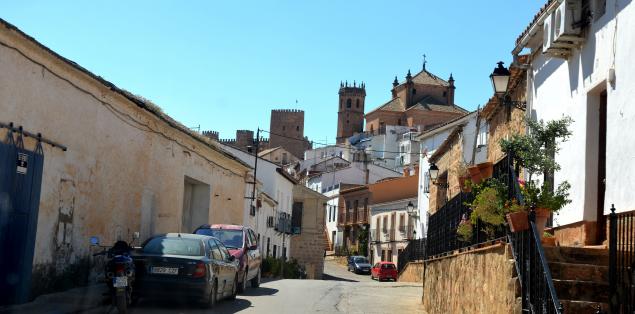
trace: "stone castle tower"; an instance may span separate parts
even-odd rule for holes
[[[303,159],[305,150],[310,149],[310,144],[304,136],[304,111],[293,109],[279,109],[271,111],[269,142],[269,147],[273,148],[281,146],[299,159]]]
[[[364,108],[366,92],[365,91],[365,84],[362,82],[358,87],[355,81],[351,87],[347,82],[340,84],[339,95],[338,123],[337,130],[337,143],[340,144],[345,142],[347,138],[357,133],[363,132],[364,122]]]

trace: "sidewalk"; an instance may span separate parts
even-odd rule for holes
[[[108,291],[104,283],[84,287],[76,288],[61,292],[38,296],[34,301],[24,304],[0,307],[0,314],[34,313],[51,314],[76,313],[101,306],[107,301],[107,297],[102,295]]]

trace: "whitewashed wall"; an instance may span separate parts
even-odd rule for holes
[[[574,121],[571,127],[573,134],[556,157],[563,169],[555,175],[556,185],[566,179],[572,184],[571,193],[572,203],[559,212],[554,221],[556,225],[564,225],[584,220],[596,221],[597,188],[598,118],[599,91],[607,89],[607,117],[606,190],[604,213],[608,214],[612,202],[619,211],[635,210],[635,200],[632,196],[635,154],[635,135],[629,129],[635,122],[635,109],[633,97],[635,93],[635,9],[630,1],[618,0],[608,0],[605,14],[591,25],[589,33],[580,49],[574,49],[572,54],[567,60],[551,57],[538,52],[533,56],[528,79],[528,113],[531,117],[548,121],[569,115]],[[609,84],[607,79],[610,68],[615,68],[615,85]],[[542,47],[531,47],[535,50]]]

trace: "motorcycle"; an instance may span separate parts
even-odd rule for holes
[[[90,237],[91,246],[97,246],[104,249],[100,252],[93,254],[95,256],[105,255],[109,259],[106,264],[105,269],[105,280],[109,289],[109,293],[111,297],[113,306],[116,306],[119,313],[127,313],[128,308],[133,302],[133,289],[135,278],[135,267],[134,262],[130,255],[132,250],[131,244],[140,236],[136,231],[133,235],[133,241],[129,244],[124,241],[116,241],[112,247],[101,246],[98,237]]]

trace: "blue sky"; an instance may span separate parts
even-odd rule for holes
[[[269,129],[269,113],[271,109],[296,108],[305,110],[305,135],[318,142],[335,142],[339,82],[345,80],[366,81],[367,91],[366,108],[367,112],[389,100],[391,83],[395,75],[402,81],[409,68],[415,73],[421,69],[423,53],[427,55],[427,69],[443,78],[453,73],[457,85],[455,103],[473,111],[493,94],[488,76],[499,59],[509,63],[515,40],[543,4],[544,0],[511,1],[506,0],[470,1],[318,1],[50,1],[0,1],[0,17],[15,25],[50,48],[119,86],[153,101],[172,117],[191,127],[200,125],[202,130],[219,130],[222,138],[233,137],[236,129]]]

